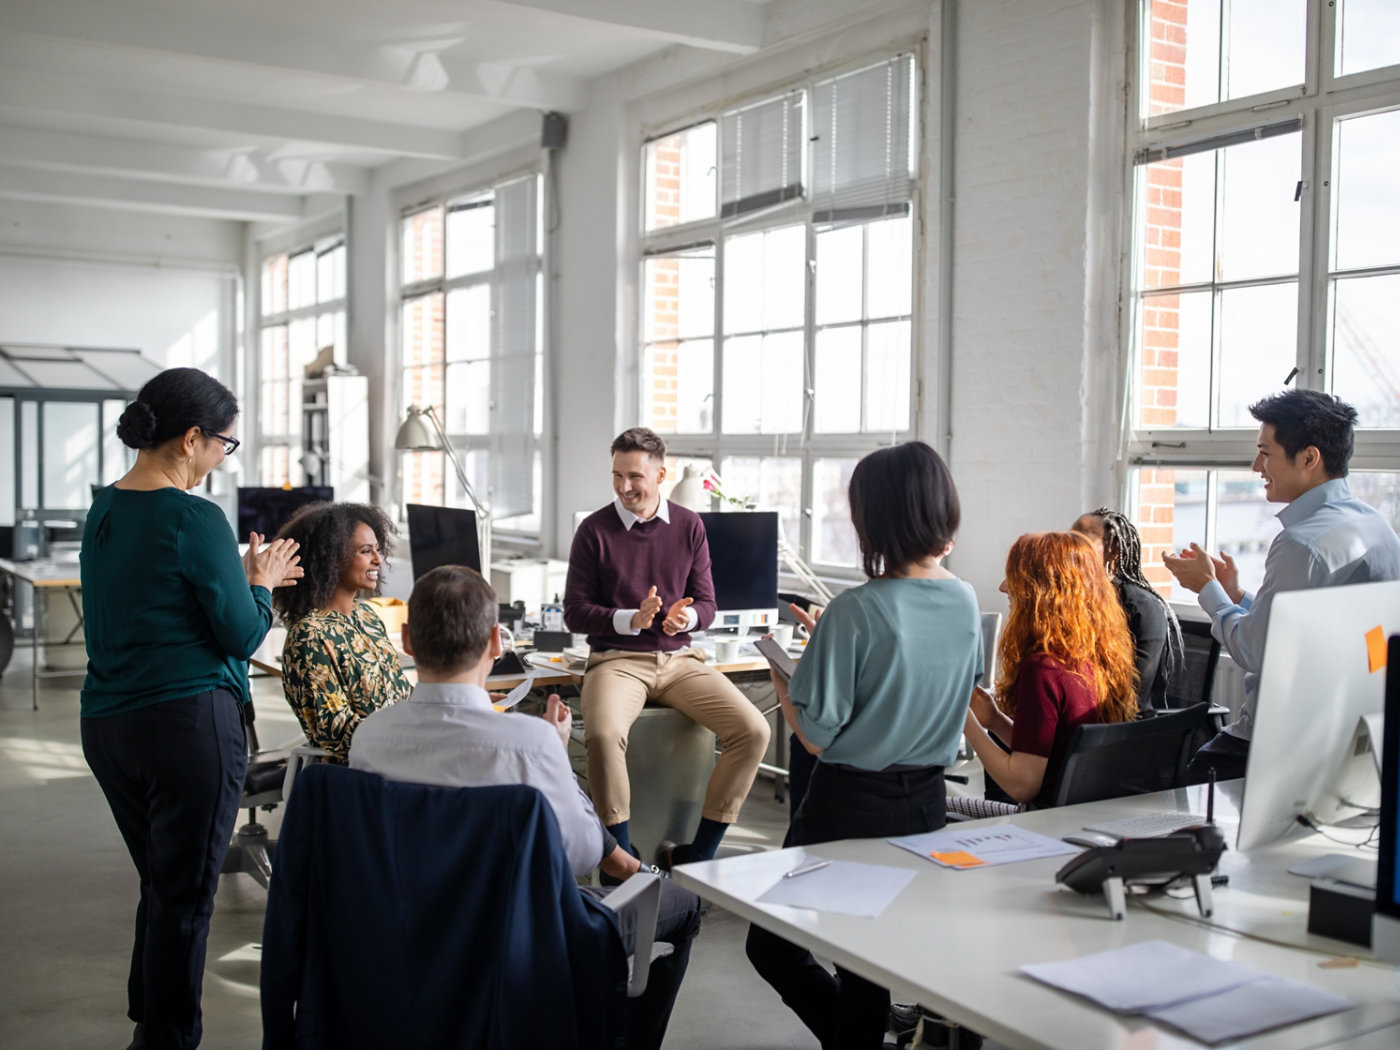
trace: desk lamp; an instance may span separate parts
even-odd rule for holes
[[[480,500],[468,479],[463,466],[444,430],[433,406],[420,407],[410,404],[395,437],[395,449],[401,451],[443,451],[454,468],[459,483],[469,499],[475,512],[478,529],[478,537],[483,574],[489,578],[491,559],[491,517],[489,507]],[[431,428],[423,422],[425,418],[431,423]]]

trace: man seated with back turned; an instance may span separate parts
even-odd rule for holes
[[[666,477],[664,440],[647,428],[632,428],[619,435],[611,445],[614,500],[585,519],[576,532],[571,550],[564,602],[566,624],[571,631],[587,634],[591,651],[581,695],[590,790],[599,816],[623,848],[629,849],[630,788],[625,758],[629,731],[648,699],[674,708],[714,732],[723,747],[708,784],[700,824],[690,844],[659,844],[657,862],[663,866],[712,858],[751,787],[769,738],[768,725],[755,706],[698,651],[689,647],[689,632],[710,626],[716,612],[707,539],[700,516],[660,497],[659,486]]]
[[[545,719],[494,710],[483,684],[501,648],[496,595],[483,578],[471,568],[448,565],[429,571],[416,582],[409,601],[409,619],[401,631],[404,650],[415,659],[419,681],[408,700],[376,711],[358,727],[350,751],[350,766],[391,780],[446,787],[526,784],[539,790],[553,810],[573,874],[586,875],[603,859],[603,869],[622,879],[638,870],[639,864],[606,834],[574,775],[566,752],[572,715],[556,694],[549,697]],[[644,995],[629,1002],[627,1028],[628,1048],[659,1048],[700,922],[699,899],[664,878],[655,938],[674,945],[674,953],[653,963]],[[482,858],[509,871],[509,858]],[[580,887],[580,892],[601,894],[591,887]]]
[[[1253,469],[1263,477],[1267,501],[1288,504],[1276,515],[1284,528],[1273,540],[1266,557],[1264,581],[1253,596],[1240,588],[1236,566],[1226,553],[1215,559],[1194,543],[1178,556],[1164,554],[1164,562],[1180,584],[1199,595],[1199,604],[1212,617],[1212,632],[1245,673],[1245,701],[1238,719],[1198,751],[1189,768],[1194,780],[1204,781],[1213,767],[1219,780],[1244,777],[1271,604],[1275,594],[1287,591],[1400,579],[1400,539],[1380,513],[1352,495],[1346,478],[1354,443],[1355,409],[1331,395],[1311,390],[1290,390],[1250,405],[1250,412],[1260,423]]]

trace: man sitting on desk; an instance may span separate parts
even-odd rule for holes
[[[1271,604],[1274,594],[1287,591],[1400,579],[1400,540],[1381,514],[1352,495],[1346,479],[1354,441],[1355,409],[1331,395],[1309,390],[1290,390],[1250,405],[1250,413],[1261,423],[1253,469],[1263,477],[1267,501],[1288,504],[1276,515],[1284,528],[1274,539],[1266,556],[1264,581],[1254,596],[1241,589],[1234,561],[1223,552],[1217,560],[1194,543],[1178,556],[1164,554],[1164,562],[1180,584],[1198,595],[1201,607],[1212,616],[1212,632],[1245,673],[1245,701],[1239,717],[1194,756],[1189,772],[1203,782],[1212,767],[1220,780],[1244,777]]]
[[[716,612],[704,524],[695,513],[661,498],[658,489],[665,476],[666,443],[649,428],[632,428],[619,435],[611,445],[614,501],[586,518],[577,530],[571,550],[564,603],[568,629],[587,634],[591,651],[580,699],[585,725],[588,778],[594,804],[605,825],[623,847],[629,848],[630,789],[625,758],[629,729],[649,699],[674,708],[715,732],[723,747],[708,784],[699,827],[690,843],[658,847],[658,863],[663,865],[711,859],[751,787],[769,737],[768,725],[755,706],[721,673],[705,663],[704,654],[689,647],[689,632],[708,627]]]
[[[545,719],[495,711],[483,684],[501,648],[496,595],[483,578],[471,568],[448,565],[431,570],[416,582],[409,601],[409,620],[402,629],[403,649],[416,660],[418,683],[407,701],[376,710],[360,724],[350,745],[350,766],[397,781],[448,787],[524,784],[537,788],[552,807],[573,874],[585,875],[599,864],[618,881],[638,871],[639,863],[608,837],[576,780],[567,753],[572,715],[557,695],[550,695]],[[659,1048],[700,922],[699,899],[665,879],[662,884],[655,939],[673,944],[674,953],[653,963],[645,993],[628,1004],[627,1047]],[[509,871],[509,858],[496,858],[504,873]]]

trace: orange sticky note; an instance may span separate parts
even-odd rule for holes
[[[1369,663],[1369,672],[1374,673],[1387,665],[1387,642],[1382,626],[1378,625],[1365,634]]]
[[[969,868],[979,866],[984,863],[981,859],[972,854],[965,851],[952,851],[950,852],[930,852],[930,857],[943,864],[957,868]]]

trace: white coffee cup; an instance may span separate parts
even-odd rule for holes
[[[793,638],[794,628],[792,624],[786,623],[777,623],[772,626],[771,633],[775,641],[785,649],[791,645]]]
[[[738,661],[741,643],[738,639],[732,638],[728,639],[717,639],[715,643],[715,655],[716,663],[721,664],[733,663]]]

